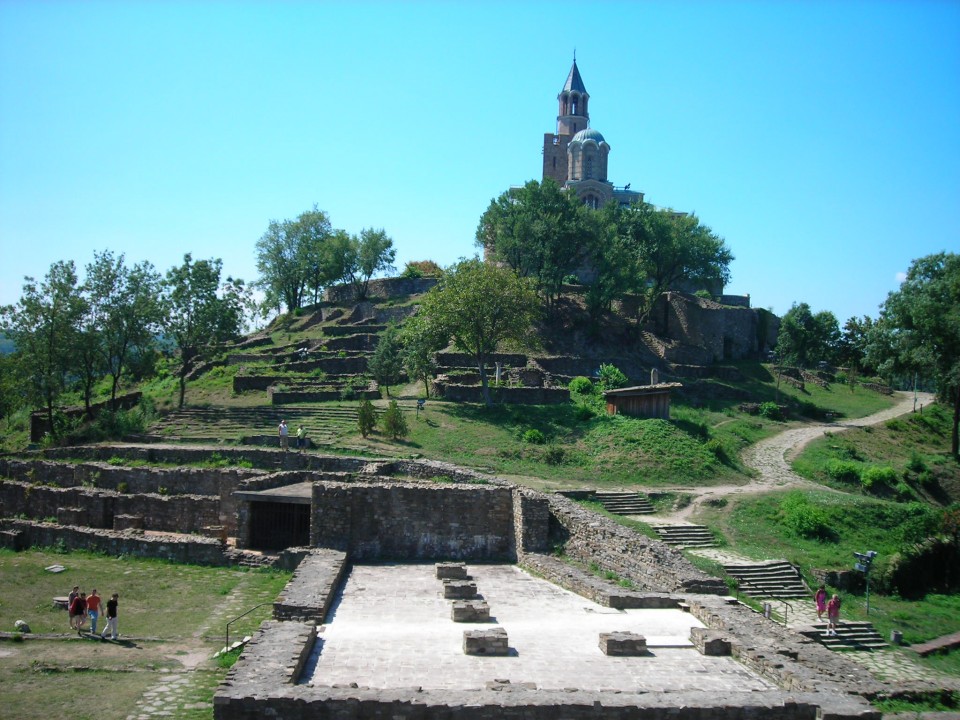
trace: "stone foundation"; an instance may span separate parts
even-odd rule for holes
[[[477,597],[477,584],[471,581],[451,580],[445,580],[443,584],[443,597],[446,599],[458,599],[469,600]]]
[[[490,609],[488,604],[481,600],[457,600],[452,603],[451,617],[454,622],[467,623],[481,623],[490,621]]]
[[[508,637],[505,629],[499,627],[487,630],[477,630],[463,631],[463,653],[470,655],[499,656],[505,656],[509,654]]]
[[[437,563],[435,567],[435,571],[437,579],[467,579],[468,577],[466,566],[462,563]]]
[[[614,632],[612,633],[600,633],[599,638],[599,646],[604,655],[611,656],[626,657],[645,656],[649,654],[645,637],[631,632]]]
[[[731,642],[723,633],[705,628],[699,628],[695,627],[691,629],[690,639],[693,643],[695,648],[703,655],[708,656],[727,656],[731,655],[732,649]]]

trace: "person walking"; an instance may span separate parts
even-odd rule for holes
[[[834,594],[827,605],[828,625],[827,635],[833,636],[837,635],[836,629],[839,622],[839,616],[841,604],[841,601],[838,595]]]
[[[289,430],[285,419],[282,419],[278,428],[279,440],[281,449],[286,452],[288,448]]]
[[[95,587],[87,598],[87,611],[91,624],[91,628],[90,632],[93,634],[97,634],[97,630],[98,620],[101,608],[101,597],[97,594],[97,590]]]
[[[825,585],[821,583],[814,596],[818,620],[822,620],[822,616],[826,611],[828,595],[825,589]]]
[[[113,593],[110,599],[106,604],[106,625],[101,635],[101,639],[105,639],[109,633],[112,640],[117,640],[119,636],[118,629],[118,593]]]
[[[74,599],[70,607],[70,613],[74,621],[74,624],[78,634],[82,634],[82,626],[86,623],[87,615],[87,609],[86,594],[81,592]]]
[[[298,453],[302,453],[304,448],[306,444],[306,432],[303,426],[299,425],[296,432],[296,441]]]
[[[79,586],[74,586],[68,596],[67,603],[69,626],[71,629],[75,629],[76,621],[72,609],[74,600],[79,596]]]

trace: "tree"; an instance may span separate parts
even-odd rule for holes
[[[421,261],[408,261],[405,265],[403,272],[401,273],[401,277],[406,278],[439,278],[442,274],[442,269],[437,263],[432,260],[425,260]]]
[[[951,451],[955,458],[960,459],[960,340],[960,255],[942,252],[914,260],[900,289],[889,294],[882,307],[879,319],[870,333],[867,356],[887,378],[897,372],[920,373],[935,379],[939,398],[953,406],[953,421]]]
[[[547,178],[543,182],[529,181],[521,188],[508,190],[492,201],[482,216],[476,232],[476,243],[484,248],[491,258],[505,263],[520,276],[533,278],[548,301],[552,302],[558,297],[565,278],[577,272],[587,259],[595,238],[592,211],[581,202],[574,193],[563,190],[554,180]]]
[[[858,318],[854,316],[849,318],[844,324],[837,346],[837,363],[847,367],[853,374],[866,369],[864,365],[868,340],[874,321],[868,316]]]
[[[46,409],[48,424],[54,436],[59,433],[53,415],[54,404],[65,389],[68,377],[76,371],[74,354],[79,333],[79,325],[84,312],[84,302],[80,293],[74,262],[58,261],[51,266],[42,283],[38,284],[32,277],[26,277],[22,295],[16,306],[5,306],[0,313],[0,326],[8,338],[13,340],[20,370],[28,382],[30,399],[43,404]]]
[[[510,269],[487,264],[476,258],[462,261],[445,273],[439,284],[427,293],[421,305],[420,313],[430,322],[434,323],[438,333],[447,338],[452,337],[456,349],[471,355],[477,364],[484,398],[487,405],[491,405],[486,368],[491,354],[495,352],[501,343],[526,341],[537,314],[537,297],[528,280],[519,277]]]
[[[340,276],[331,277],[326,246],[333,232],[328,215],[315,206],[293,220],[278,221],[271,220],[265,233],[256,243],[257,265],[260,276],[257,284],[266,294],[265,304],[269,307],[279,307],[281,303],[286,306],[288,312],[302,307],[306,289],[311,288],[316,303],[321,287]]]
[[[403,369],[402,346],[399,329],[391,323],[380,336],[378,343],[368,362],[368,370],[379,385],[386,388],[388,397],[390,397],[389,386],[397,384],[400,380]]]
[[[379,272],[389,272],[394,270],[393,264],[396,254],[392,241],[383,229],[366,228],[361,231],[360,236],[351,238],[352,252],[347,255],[348,261],[343,266],[343,279],[353,286],[356,300],[366,299],[370,279]]]
[[[704,288],[729,282],[730,276],[729,266],[734,258],[724,241],[694,215],[679,213],[669,209],[658,209],[646,203],[638,203],[622,210],[617,219],[618,233],[633,255],[635,284],[633,289],[642,296],[637,315],[638,325],[646,322],[657,299],[664,292],[682,286],[686,289]]]
[[[164,283],[167,323],[166,328],[179,350],[181,363],[179,374],[179,407],[184,405],[186,377],[194,360],[204,348],[235,337],[240,333],[244,323],[244,309],[249,296],[242,280],[227,279],[222,286],[220,279],[222,264],[220,259],[193,261],[190,253],[184,256],[183,264],[168,271]]]
[[[409,429],[406,420],[395,399],[391,399],[381,419],[383,429],[385,434],[389,436],[395,440],[405,436],[409,433]]]
[[[807,303],[794,303],[781,320],[776,350],[781,363],[794,364],[804,369],[821,360],[833,361],[840,335],[837,319],[831,311],[821,311],[814,314]]]
[[[363,398],[360,402],[358,410],[358,427],[364,439],[372,432],[376,425],[376,414],[373,406],[369,399]]]
[[[83,329],[85,353],[96,347],[100,353],[99,363],[92,357],[85,357],[85,377],[101,368],[111,377],[111,402],[114,407],[121,378],[133,353],[145,350],[153,345],[163,319],[163,309],[159,299],[162,278],[149,262],[143,262],[131,268],[126,267],[123,255],[115,256],[109,251],[94,254],[94,262],[86,266],[86,278],[83,288],[87,300],[88,310]]]
[[[437,367],[436,354],[447,345],[448,339],[437,325],[421,313],[416,315],[405,323],[401,333],[403,348],[402,354],[404,366],[411,381],[423,381],[426,397],[430,398],[430,382],[435,376]]]

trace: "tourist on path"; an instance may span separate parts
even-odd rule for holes
[[[72,608],[75,598],[79,596],[79,586],[74,586],[68,596],[67,603],[69,625],[71,629],[75,629],[75,619],[72,612]]]
[[[839,622],[839,616],[841,604],[841,600],[835,593],[827,605],[828,625],[827,634],[833,636],[837,635],[836,629]]]
[[[828,595],[825,589],[825,585],[821,584],[814,595],[818,620],[822,620],[822,616],[826,611]]]
[[[82,592],[75,597],[70,607],[70,612],[73,622],[78,634],[82,634],[82,628],[87,619],[87,609],[86,594]]]
[[[286,452],[288,448],[288,443],[289,431],[285,418],[280,423],[278,430],[280,446],[283,451]]]
[[[306,444],[306,432],[303,426],[299,425],[296,432],[297,449],[301,454]]]
[[[106,639],[107,635],[111,635],[111,640],[117,640],[119,636],[118,631],[118,593],[113,593],[110,600],[106,602],[106,625],[101,635],[101,639]]]
[[[91,624],[91,633],[96,635],[97,631],[98,620],[101,608],[101,597],[97,594],[97,590],[95,587],[87,598],[87,610]]]

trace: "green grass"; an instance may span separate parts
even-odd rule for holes
[[[0,629],[11,631],[17,618],[27,621],[33,632],[63,635],[58,639],[0,643],[0,684],[4,689],[4,716],[29,720],[54,717],[91,718],[126,717],[134,712],[137,700],[158,681],[158,671],[178,671],[189,656],[198,665],[189,673],[190,685],[171,708],[176,718],[212,719],[212,695],[225,672],[211,657],[223,644],[225,622],[257,604],[273,600],[290,577],[290,573],[181,565],[161,561],[110,557],[83,552],[63,553],[36,549],[18,553],[0,550],[0,582],[11,591],[0,594]],[[66,595],[74,584],[87,591],[96,586],[102,596],[120,592],[120,643],[106,643],[79,637],[69,630],[66,612],[53,607],[52,597]],[[265,606],[231,626],[231,638],[251,634],[271,612]],[[58,562],[68,569],[55,575],[43,569]]]

